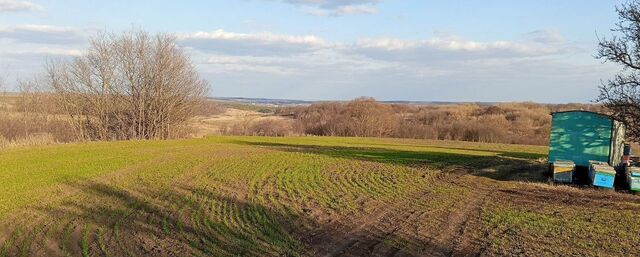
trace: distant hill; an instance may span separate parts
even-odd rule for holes
[[[313,103],[313,101],[296,100],[286,99],[279,99],[257,98],[233,97],[214,97],[210,99],[221,101],[248,104],[258,105],[275,106],[281,106],[302,105],[308,105]]]
[[[209,99],[221,101],[240,103],[247,104],[257,105],[274,106],[284,106],[305,105],[309,105],[313,103],[324,102],[328,102],[330,101],[324,100],[312,101],[304,100],[282,99],[258,98],[234,97],[213,97]],[[425,105],[442,105],[461,104],[470,103],[482,105],[493,105],[497,103],[493,102],[458,102],[436,101],[415,101],[395,100],[390,101],[378,101],[382,103],[393,104]],[[341,102],[341,100],[331,100],[330,102],[337,102]]]

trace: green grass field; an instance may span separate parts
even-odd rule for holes
[[[547,147],[398,139],[303,137],[277,138],[251,137],[211,137],[203,139],[163,141],[102,142],[0,150],[0,256],[373,256],[516,255],[546,256],[559,255],[640,255],[640,199],[634,195],[591,189],[549,185],[543,175]]]

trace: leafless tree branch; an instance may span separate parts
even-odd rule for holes
[[[207,94],[208,84],[200,78],[195,68],[188,57],[176,44],[175,38],[166,34],[151,35],[143,31],[131,31],[120,34],[101,34],[91,39],[88,53],[69,62],[52,62],[47,65],[47,73],[50,85],[67,114],[74,120],[79,137],[90,140],[162,139],[171,138],[174,134],[196,110],[199,104]]]

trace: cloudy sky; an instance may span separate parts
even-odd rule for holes
[[[360,96],[371,96],[381,100],[482,101],[587,102],[595,98],[600,80],[610,78],[618,68],[593,59],[598,35],[610,35],[609,29],[616,21],[614,8],[621,0],[489,0],[485,1],[437,0],[218,0],[214,1],[72,0],[0,0],[0,74],[8,85],[14,85],[16,79],[41,72],[44,62],[49,59],[72,58],[83,53],[88,38],[100,31],[117,32],[133,28],[141,28],[149,31],[175,33],[181,46],[189,53],[204,78],[210,81],[212,96],[230,96],[324,100],[349,99]]]

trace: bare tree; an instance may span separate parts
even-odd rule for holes
[[[603,83],[600,87],[600,94],[597,100],[605,105],[610,111],[613,116],[627,124],[627,135],[632,139],[636,141],[640,140],[640,1],[633,1],[626,4],[619,5],[616,9],[619,19],[612,31],[616,34],[609,38],[602,38],[599,43],[599,47],[596,57],[604,61],[617,64],[622,67],[621,71],[613,78]]]
[[[177,130],[183,126],[188,118],[192,117],[207,92],[208,86],[205,80],[200,79],[196,70],[187,56],[176,44],[175,38],[166,34],[151,35],[143,31],[130,31],[120,34],[102,34],[91,39],[89,48],[86,54],[69,62],[53,62],[48,65],[48,76],[49,82],[64,110],[74,120],[77,135],[81,138],[95,140],[146,139],[162,139],[171,138]]]

